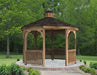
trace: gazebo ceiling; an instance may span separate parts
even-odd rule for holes
[[[79,29],[69,24],[59,20],[53,17],[53,12],[51,11],[46,11],[45,16],[44,18],[37,21],[24,26],[23,28],[22,26],[22,30],[24,28],[34,27],[38,27],[42,26],[44,28],[53,28],[51,27],[55,28],[53,27],[59,27],[60,29],[60,27],[64,29],[65,27],[65,29],[69,27],[69,29],[73,29],[73,27],[76,31],[77,30]]]

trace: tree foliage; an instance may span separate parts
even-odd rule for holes
[[[23,46],[22,34],[21,27],[25,25],[40,19],[44,17],[44,12],[49,8],[53,10],[55,18],[59,19],[60,20],[68,23],[79,28],[79,31],[77,33],[77,50],[80,51],[80,54],[89,55],[97,55],[97,1],[95,0],[0,0],[0,45],[1,43],[0,47],[2,51],[6,50],[5,45],[6,47],[6,36],[9,35],[10,35],[10,50],[13,51],[18,52],[18,51],[22,52],[22,44]],[[64,48],[65,43],[60,42],[60,41],[65,39],[64,36],[65,35],[60,35],[59,34],[60,38],[56,37],[55,39],[57,39],[54,43],[55,45],[53,46],[57,47]],[[38,38],[38,47],[41,48],[42,46],[42,40],[40,35]],[[47,42],[46,46],[50,47],[51,41],[49,37],[48,36],[46,42]],[[34,47],[34,42],[29,41],[31,42],[29,46],[30,49],[33,44]],[[31,39],[32,36],[30,36],[29,38],[28,36],[28,41]],[[71,40],[74,39],[71,35]],[[71,41],[71,46],[73,46]]]

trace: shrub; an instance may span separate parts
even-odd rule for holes
[[[91,73],[91,68],[87,68],[86,73]]]
[[[86,65],[86,61],[84,61],[85,66]]]
[[[0,66],[0,75],[10,75],[9,69],[10,71],[9,67],[5,66],[7,65],[4,65]]]
[[[28,71],[29,72],[32,68],[33,67],[29,67],[25,69]]]
[[[10,74],[13,75],[24,75],[23,69],[18,65],[14,64],[13,63],[10,67]]]
[[[80,66],[82,67],[80,69],[86,73],[90,73],[91,72],[91,68],[88,68],[84,66]]]
[[[79,61],[82,62],[82,60]]]
[[[85,66],[84,72],[87,73],[91,73],[91,68],[86,68]]]
[[[40,75],[40,72],[36,70],[32,69],[30,69],[29,74],[30,75]]]
[[[23,67],[22,68],[23,70],[27,70],[27,68]]]
[[[91,68],[91,75],[96,75],[95,69],[93,68]]]
[[[17,61],[20,61],[19,57],[18,59],[17,57]]]
[[[97,69],[97,63],[95,63],[91,62],[90,65],[91,68],[93,68]]]
[[[81,69],[86,66],[82,65],[78,67]]]
[[[86,67],[83,65],[82,64],[79,68],[86,73],[91,73],[91,75],[96,75],[95,69]]]

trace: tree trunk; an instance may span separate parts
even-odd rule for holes
[[[6,57],[9,58],[9,34],[7,34],[7,53]],[[7,31],[9,31],[9,19],[7,17],[7,24],[6,22],[7,27]]]
[[[9,58],[10,56],[9,51],[10,53],[9,48],[9,35],[7,35],[7,56],[5,57]]]

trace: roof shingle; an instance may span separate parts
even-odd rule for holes
[[[75,26],[71,26],[71,25],[61,21],[55,18],[51,17],[44,17],[44,18],[37,21],[24,26],[24,27],[28,27],[39,26],[68,26],[73,27]]]

